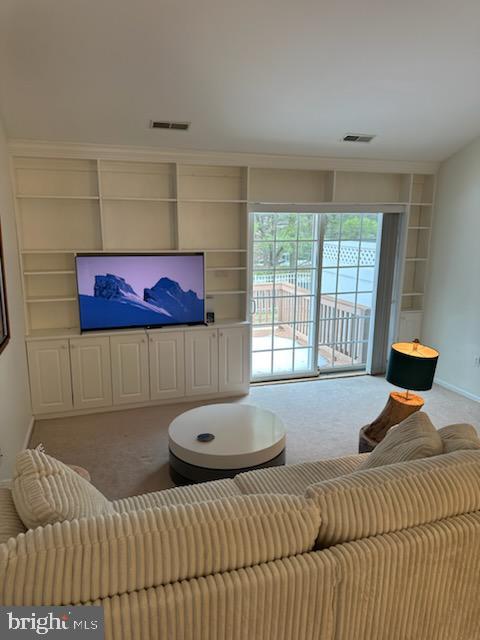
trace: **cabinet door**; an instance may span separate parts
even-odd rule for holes
[[[151,399],[164,399],[185,396],[185,377],[184,332],[174,332],[158,333],[152,332],[149,336],[150,384],[150,395]]]
[[[185,346],[186,356],[185,360],[186,370],[186,395],[204,395],[218,393],[218,345],[217,330],[213,329],[207,329],[205,330],[197,330],[187,331],[185,335]]]
[[[108,337],[100,337],[98,338],[79,338],[70,340],[70,349],[73,395],[73,404],[75,409],[85,409],[112,405],[111,371],[110,360],[110,346]]]
[[[34,414],[68,411],[72,409],[72,388],[71,383],[69,349],[67,340],[44,340],[46,341],[30,342],[27,346],[32,408]]]
[[[249,386],[249,327],[233,327],[235,328],[219,329],[219,392],[247,393]]]
[[[112,381],[113,401],[114,405],[145,402],[149,400],[148,353],[147,335],[136,334],[138,335],[110,336],[110,343],[112,370]]]

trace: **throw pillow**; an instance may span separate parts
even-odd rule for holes
[[[391,428],[387,433],[385,437],[370,454],[367,459],[355,470],[368,469],[400,462],[438,455],[443,453],[443,444],[442,439],[425,412],[415,412],[399,424]]]
[[[63,463],[37,450],[25,450],[18,454],[12,486],[12,494],[18,514],[26,527],[33,528],[67,520],[106,514],[114,512],[113,506],[96,488]]]
[[[459,450],[476,449],[480,449],[480,440],[475,428],[472,425],[464,423],[455,424],[449,425],[438,430],[438,431],[443,443],[443,453],[450,453]]]

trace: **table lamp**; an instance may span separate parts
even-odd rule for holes
[[[386,405],[378,417],[371,423],[363,427],[360,432],[359,453],[371,451],[385,436],[389,429],[423,407],[424,399],[420,396],[409,392],[412,391],[424,391],[432,388],[434,376],[439,355],[438,351],[428,346],[422,345],[417,338],[410,342],[400,342],[392,344],[388,364],[386,380],[394,385],[406,389],[405,393],[395,391],[390,394]]]

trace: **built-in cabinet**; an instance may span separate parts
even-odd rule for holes
[[[32,342],[27,344],[31,395],[33,411],[37,414],[72,411],[73,405],[69,344],[69,340],[45,340]]]
[[[110,345],[108,336],[97,338],[79,338],[70,340],[70,361],[73,396],[73,408],[79,410],[110,406],[112,402],[111,367],[110,360]]]
[[[219,381],[219,392],[241,393],[244,390],[245,380],[249,378],[249,334],[248,330],[239,331],[232,328],[226,328],[218,330],[218,350],[219,364],[218,369]]]
[[[177,398],[185,396],[185,331],[163,333],[158,331],[150,333],[149,338],[150,395],[151,400],[160,400]]]
[[[27,343],[33,411],[35,415],[91,410],[108,407],[131,406],[175,399],[244,394],[249,390],[249,326],[244,324],[223,328],[206,327],[200,329],[141,331],[98,336],[81,336],[68,339],[32,340]]]
[[[26,324],[32,401],[35,414],[51,414],[138,405],[184,398],[246,393],[249,387],[249,332],[244,323],[249,319],[249,212],[259,210],[289,211],[290,205],[304,205],[309,212],[332,205],[332,210],[356,211],[364,205],[369,210],[382,211],[384,206],[404,214],[405,239],[400,252],[402,267],[398,287],[399,337],[420,337],[435,189],[434,168],[417,164],[384,165],[386,169],[359,161],[318,162],[318,168],[299,168],[297,159],[270,159],[275,166],[265,166],[266,158],[251,156],[249,166],[241,166],[244,156],[224,156],[221,165],[217,156],[145,154],[93,147],[53,151],[51,146],[12,144],[12,170],[15,186],[16,216]],[[200,329],[119,332],[115,334],[80,336],[74,255],[79,251],[108,252],[205,251],[206,310],[215,312],[216,325]]]
[[[142,334],[110,336],[110,340],[113,402],[115,405],[147,402],[150,398],[149,393],[149,368],[147,335]]]
[[[214,329],[208,332],[200,331],[195,331],[189,332],[186,336],[186,389],[187,395],[203,395],[218,392],[219,367],[218,364],[218,331]]]

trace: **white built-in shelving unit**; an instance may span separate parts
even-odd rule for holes
[[[76,251],[107,252],[206,251],[206,271],[207,309],[215,311],[217,321],[232,323],[246,321],[248,314],[248,213],[256,204],[278,206],[298,205],[375,206],[397,205],[406,214],[407,228],[405,236],[401,312],[419,314],[423,308],[434,193],[434,175],[426,174],[363,171],[268,168],[119,159],[19,156],[15,155],[13,164],[17,209],[17,223],[23,280],[27,334],[31,337],[79,334],[74,261]]]

